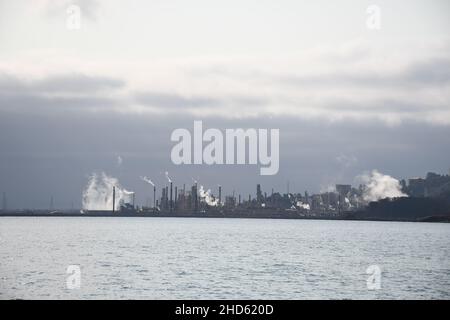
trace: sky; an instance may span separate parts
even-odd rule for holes
[[[159,186],[166,185],[165,171],[169,172],[176,185],[190,185],[194,179],[214,192],[221,184],[225,193],[255,194],[257,182],[268,193],[274,190],[286,192],[288,180],[291,192],[315,192],[328,190],[336,183],[357,183],[360,175],[375,169],[399,179],[424,175],[430,171],[448,175],[450,165],[450,2],[417,0],[405,1],[307,1],[193,0],[113,1],[0,0],[0,192],[6,192],[9,208],[47,208],[53,195],[55,208],[80,207],[83,189],[92,173],[104,172],[119,179],[128,190],[135,190],[138,204],[145,204],[153,192],[139,177],[148,175]],[[280,128],[280,170],[276,176],[259,176],[259,166],[243,165],[174,165],[170,158],[172,130],[179,128],[193,129],[193,120],[202,120],[205,128]],[[374,4],[380,11],[379,29],[368,28],[369,9]],[[80,9],[80,28],[73,28],[73,5]]]

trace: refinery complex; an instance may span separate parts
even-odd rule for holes
[[[390,203],[395,203],[395,199],[403,201],[406,208],[411,202],[436,200],[450,200],[450,176],[433,173],[428,173],[425,178],[412,178],[399,181],[397,187],[387,184],[382,186],[360,185],[356,188],[348,184],[336,184],[333,190],[316,194],[288,192],[284,193],[276,192],[273,188],[266,190],[259,184],[257,184],[253,195],[232,194],[223,196],[220,184],[214,194],[209,190],[205,190],[195,182],[190,186],[175,186],[170,179],[168,185],[162,188],[159,198],[156,196],[157,192],[156,188],[153,184],[153,206],[138,207],[132,203],[112,201],[117,207],[110,210],[118,210],[123,213],[185,215],[194,214],[198,215],[239,216],[285,217],[324,218],[343,218],[352,216],[356,213],[363,212],[369,207],[388,199]],[[388,192],[387,196],[375,194],[377,190],[370,190],[371,187],[378,188],[384,188],[383,192]],[[446,205],[442,204],[443,214],[447,209]],[[386,187],[392,189],[386,191]]]
[[[413,178],[399,181],[374,171],[369,182],[355,187],[349,184],[336,184],[332,190],[316,194],[290,192],[280,193],[272,188],[268,189],[259,184],[255,185],[255,193],[246,195],[234,193],[223,196],[222,186],[218,185],[215,191],[207,190],[195,181],[190,185],[176,185],[169,177],[166,186],[159,188],[149,179],[145,177],[140,178],[149,184],[149,202],[142,206],[135,205],[135,193],[124,189],[114,180],[100,188],[96,176],[91,180],[88,188],[83,193],[83,210],[59,210],[10,210],[6,209],[6,197],[3,193],[3,205],[0,215],[19,215],[30,216],[34,215],[73,216],[122,216],[177,217],[219,217],[242,218],[281,218],[342,219],[399,220],[416,221],[426,219],[450,220],[450,175],[444,175],[429,173],[423,178]]]

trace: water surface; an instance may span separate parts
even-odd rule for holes
[[[450,299],[450,224],[426,223],[248,219],[143,218],[17,217],[1,217],[0,222],[0,299],[69,299],[73,298],[94,299],[366,299]],[[381,289],[368,290],[366,269],[375,264],[381,269]],[[67,289],[68,265],[78,265],[81,269],[81,288]]]

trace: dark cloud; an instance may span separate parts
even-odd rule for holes
[[[35,113],[50,115],[57,113],[65,113],[81,109],[85,111],[96,111],[100,109],[108,109],[119,104],[117,100],[111,98],[93,97],[56,97],[32,94],[2,94],[0,97],[0,111],[8,110],[16,113],[29,114],[37,114]]]
[[[222,103],[220,101],[212,98],[204,97],[185,97],[180,95],[154,92],[147,92],[143,93],[137,93],[135,97],[137,102],[141,104],[153,107],[170,108],[190,108],[194,107],[196,108],[213,107]]]
[[[326,73],[319,75],[303,75],[274,76],[273,80],[294,85],[311,86],[318,86],[322,85],[339,87],[351,85],[358,86],[366,86],[375,88],[380,87],[390,87],[394,86],[398,87],[413,86],[442,86],[450,83],[450,59],[437,58],[425,61],[418,61],[397,72],[384,72],[368,71],[362,72],[358,70],[348,70],[347,72],[331,73]]]
[[[67,74],[57,75],[40,79],[26,79],[4,73],[0,75],[0,94],[28,94],[32,93],[37,94],[49,94],[72,93],[88,93],[90,94],[102,91],[119,89],[125,86],[125,81],[120,79],[98,76],[91,76],[83,74]]]
[[[366,171],[377,169],[398,178],[424,175],[428,171],[447,172],[450,158],[450,127],[411,120],[420,118],[425,111],[446,111],[446,106],[433,105],[426,101],[412,103],[379,97],[363,105],[337,100],[316,105],[326,113],[343,112],[374,115],[363,121],[348,120],[331,122],[323,118],[304,119],[290,116],[267,117],[256,108],[253,117],[234,119],[209,115],[197,119],[189,114],[190,110],[216,108],[226,111],[228,106],[256,107],[271,104],[270,95],[244,96],[185,95],[150,91],[118,95],[125,86],[125,80],[78,74],[69,74],[39,79],[28,79],[2,74],[0,79],[0,191],[7,191],[10,207],[48,207],[50,196],[54,195],[56,207],[69,207],[72,201],[79,207],[82,190],[90,173],[104,171],[116,177],[129,189],[137,191],[137,202],[143,204],[151,191],[138,177],[142,175],[150,176],[159,186],[166,184],[164,172],[168,171],[177,185],[190,184],[193,177],[208,189],[221,184],[226,195],[234,190],[246,197],[249,193],[254,194],[256,183],[261,183],[264,191],[276,190],[285,191],[286,181],[290,181],[291,189],[300,192],[307,190],[314,192],[334,183],[352,183],[354,177]],[[204,128],[280,128],[280,172],[274,176],[259,176],[259,166],[176,166],[171,163],[170,152],[173,145],[169,136],[175,128],[186,128],[192,132],[193,120],[204,120]],[[425,83],[437,86],[448,82],[448,60],[432,60],[427,63],[413,65],[396,78],[386,80],[388,84]],[[164,115],[110,112],[123,104],[125,110],[133,103],[160,109]],[[374,119],[379,113],[417,114],[392,127]],[[347,83],[387,85],[381,79],[367,74],[366,80],[348,77]],[[124,160],[121,166],[117,166],[117,155]]]
[[[414,83],[422,84],[437,85],[439,86],[448,84],[450,81],[450,59],[446,58],[438,58],[426,61],[422,61],[418,63],[412,65],[405,70],[403,78],[409,80]]]
[[[195,96],[189,97],[178,94],[171,94],[156,92],[141,92],[135,94],[135,101],[142,105],[156,108],[183,109],[188,109],[193,108],[197,109],[233,106],[261,106],[267,104],[267,100],[260,98],[241,96],[213,97],[214,96]]]
[[[264,191],[270,192],[272,187],[283,192],[288,179],[294,191],[319,191],[322,187],[335,183],[352,183],[355,176],[374,168],[396,177],[407,177],[424,175],[428,171],[447,172],[450,158],[450,127],[425,125],[421,123],[409,122],[393,127],[385,126],[382,122],[372,121],[327,122],[322,120],[301,120],[283,117],[230,120],[212,117],[202,119],[205,128],[280,128],[280,170],[277,176],[259,176],[259,166],[216,166],[196,165],[176,166],[171,163],[170,152],[173,144],[170,140],[170,133],[176,128],[185,128],[191,131],[195,118],[183,115],[171,116],[140,115],[134,114],[66,112],[53,114],[19,114],[3,111],[0,122],[0,191],[7,191],[10,207],[47,207],[52,194],[57,206],[70,207],[71,200],[80,205],[82,190],[90,173],[96,171],[104,171],[116,177],[129,189],[136,190],[138,203],[145,203],[147,196],[151,193],[147,185],[138,180],[140,175],[147,175],[160,186],[167,182],[163,172],[168,171],[177,185],[190,184],[193,177],[206,187],[214,189],[219,184],[223,185],[225,195],[235,190],[243,195],[254,194],[256,183],[261,183]],[[350,167],[335,159],[342,154],[359,160]],[[118,154],[124,159],[122,166],[117,167],[116,162]]]
[[[39,79],[25,79],[5,74],[0,74],[0,110],[8,110],[16,112],[29,113],[51,114],[55,112],[68,112],[72,110],[84,109],[86,111],[91,111],[116,106],[119,102],[116,98],[112,98],[108,94],[114,92],[125,85],[124,81],[117,79],[105,77],[91,76],[80,74],[71,74],[61,75]]]
[[[337,99],[331,103],[324,103],[320,105],[320,108],[331,111],[338,111],[343,113],[347,112],[356,113],[367,115],[381,115],[386,113],[397,114],[403,114],[401,115],[409,114],[412,116],[417,116],[425,113],[429,113],[435,111],[440,112],[449,110],[449,106],[441,104],[437,105],[427,101],[423,102],[420,101],[408,102],[392,99],[387,99],[379,98],[372,101],[358,104],[352,101]]]
[[[285,84],[283,85],[312,87],[313,86],[330,86],[335,87],[350,86],[374,87],[372,88],[398,86],[402,87],[413,86],[441,86],[450,83],[450,59],[439,57],[426,59],[412,62],[401,70],[388,72],[381,69],[379,71],[369,70],[365,70],[360,66],[354,66],[348,61],[343,62],[348,66],[347,71],[315,73],[303,73],[299,72],[287,73],[270,73],[259,70],[239,70],[217,66],[207,69],[192,71],[192,75],[206,76],[208,75],[221,76],[228,78],[245,79],[255,80],[259,82],[272,83],[276,85]],[[348,60],[353,60],[351,53]],[[445,54],[440,51],[440,55]]]
[[[125,81],[119,79],[97,76],[89,76],[82,74],[71,74],[69,75],[63,75],[50,77],[37,82],[33,85],[33,89],[43,92],[72,92],[89,93],[107,90],[119,89],[125,86]]]

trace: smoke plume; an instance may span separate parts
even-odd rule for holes
[[[165,175],[169,183],[173,182],[172,181],[169,176],[167,171],[166,170]]]
[[[82,206],[84,210],[112,210],[113,206],[113,187],[116,187],[115,204],[115,208],[118,209],[121,202],[130,202],[130,196],[135,192],[129,191],[122,187],[117,179],[102,172],[101,174],[93,173],[89,178],[88,184],[83,191],[82,198]]]
[[[146,182],[154,187],[155,185],[149,178],[145,176],[141,176],[140,179],[144,181],[145,182]]]
[[[121,166],[123,162],[123,158],[119,155],[117,158],[117,166],[120,167]]]
[[[366,174],[361,177],[365,185],[365,189],[363,195],[363,199],[368,202],[373,201],[377,201],[381,199],[387,198],[404,197],[408,196],[402,192],[400,184],[398,180],[388,175],[384,175],[376,170],[373,170],[370,175]]]
[[[219,199],[217,199],[211,194],[211,190],[209,189],[206,191],[205,191],[203,186],[200,186],[199,193],[199,195],[200,199],[210,206],[218,206],[219,202]]]

